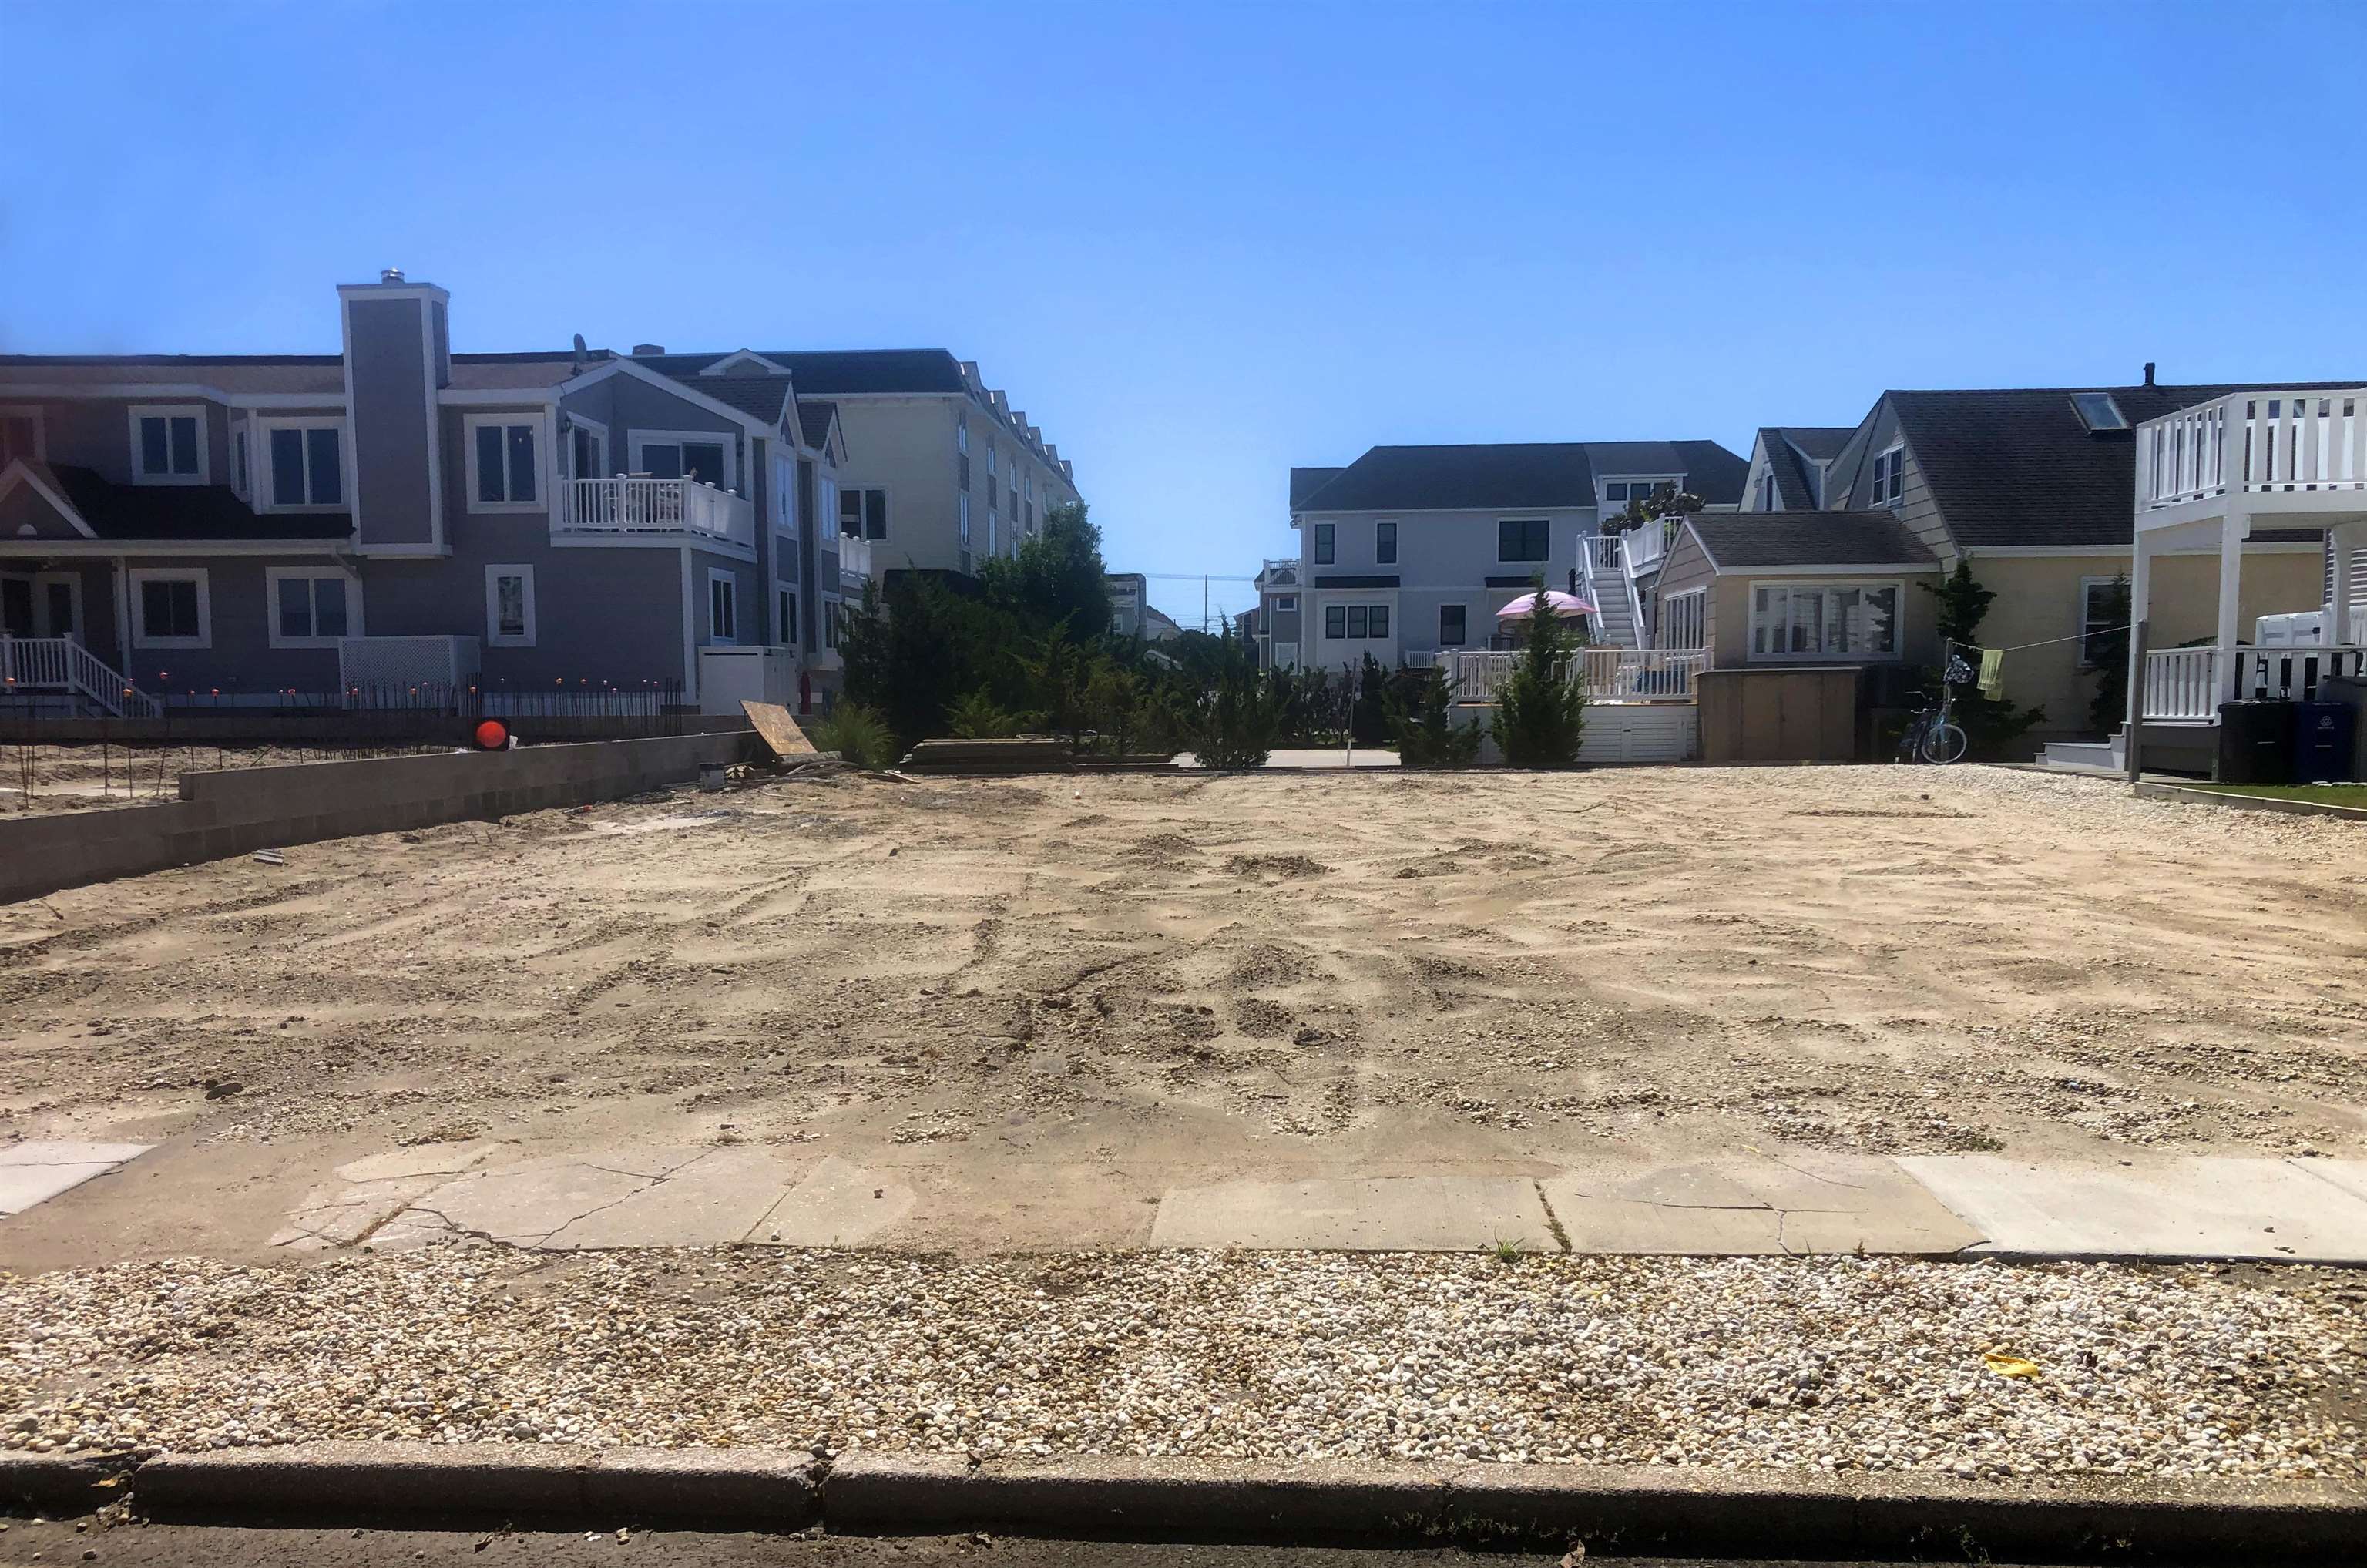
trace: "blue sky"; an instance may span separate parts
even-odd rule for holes
[[[395,264],[452,290],[458,348],[629,347],[944,346],[977,360],[1072,459],[1118,569],[1242,576],[1285,550],[1285,471],[1390,442],[1712,437],[1741,450],[1761,423],[1852,424],[1882,388],[2131,381],[2153,358],[2167,381],[2327,379],[2367,375],[2367,206],[2359,180],[2367,7],[2355,5],[1219,5],[252,4],[154,6],[0,0],[13,183],[0,208],[0,350],[334,351],[333,286]],[[1195,620],[1199,585],[1160,581],[1153,601]]]

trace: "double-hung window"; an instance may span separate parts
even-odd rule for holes
[[[470,512],[491,512],[539,509],[540,502],[538,426],[529,416],[488,415],[468,416]],[[571,441],[590,432],[571,430]]]
[[[709,642],[719,643],[736,642],[737,624],[737,575],[726,569],[709,568],[708,575],[709,597]]]
[[[1778,488],[1775,475],[1772,472],[1762,477],[1760,498],[1760,509],[1763,511],[1773,511],[1778,509]]]
[[[1549,525],[1545,519],[1509,519],[1499,521],[1497,557],[1498,562],[1542,562],[1549,558]]]
[[[342,571],[312,567],[271,567],[266,573],[270,618],[268,642],[273,648],[334,647],[339,638],[362,635],[359,584]]]
[[[2080,662],[2083,666],[2097,667],[2106,664],[2115,652],[2115,643],[2124,649],[2120,634],[2129,629],[2131,619],[2129,582],[2124,577],[2084,577],[2081,582]]]
[[[796,464],[791,457],[781,455],[775,458],[772,482],[776,533],[794,540],[798,533],[796,511]]]
[[[134,482],[144,484],[204,484],[210,483],[206,446],[206,412],[203,404],[133,406],[129,410]]]
[[[525,564],[495,564],[485,567],[486,598],[486,641],[489,646],[530,647],[536,642],[536,611],[533,566]]]
[[[800,643],[798,589],[787,586],[776,586],[777,614],[776,639],[783,643]]]
[[[1295,613],[1297,608],[1297,595],[1279,595],[1274,597],[1272,608],[1274,613]]]
[[[1311,557],[1314,563],[1326,565],[1334,563],[1335,524],[1320,523],[1311,527]]]
[[[1462,604],[1444,604],[1440,607],[1439,613],[1438,643],[1444,647],[1460,647],[1467,641],[1467,607]]]
[[[276,510],[335,508],[344,505],[342,461],[342,420],[333,417],[266,421],[263,426],[269,486],[269,507]]]
[[[1903,445],[1892,447],[1877,456],[1874,465],[1872,501],[1876,506],[1898,503],[1903,497]]]
[[[1898,617],[1902,586],[1897,583],[1794,582],[1763,580],[1751,583],[1750,649],[1752,657],[1773,659],[1830,657],[1874,660],[1897,657],[1899,650]]]
[[[563,448],[568,464],[568,476],[578,481],[607,477],[606,458],[606,437],[605,429],[586,423],[577,417],[569,425]]]
[[[1398,562],[1398,523],[1393,520],[1384,520],[1376,523],[1375,560],[1377,564],[1392,564]]]
[[[206,568],[130,569],[127,576],[133,619],[131,642],[135,648],[205,648],[210,646],[209,574]]]

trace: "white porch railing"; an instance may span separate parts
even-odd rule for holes
[[[843,533],[837,539],[836,545],[843,584],[858,585],[871,576],[873,564],[872,541]]]
[[[2356,676],[2367,672],[2367,647],[2330,645],[2269,648],[2204,646],[2147,651],[2142,718],[2152,722],[2216,723],[2218,704],[2230,699],[2270,698],[2313,699],[2322,680],[2338,676]]]
[[[161,712],[160,704],[70,637],[24,638],[0,635],[0,694],[13,696],[49,694],[85,700],[118,717],[153,717]]]
[[[627,477],[565,481],[566,505],[553,518],[554,531],[592,534],[697,534],[753,550],[754,540],[753,506],[748,499],[694,480]]]
[[[2137,428],[2136,507],[2143,512],[2237,493],[2329,490],[2367,491],[2367,388],[2329,392],[2247,391],[2143,423]]]
[[[1589,700],[1693,700],[1695,677],[1705,665],[1705,649],[1660,650],[1598,646],[1564,655],[1559,671],[1561,679],[1583,678]],[[1441,652],[1434,662],[1445,674],[1452,701],[1492,702],[1522,656],[1516,652]]]

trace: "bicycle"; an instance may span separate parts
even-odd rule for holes
[[[1954,687],[1972,678],[1970,665],[1951,647],[1945,653],[1937,708],[1920,706],[1911,710],[1913,715],[1901,736],[1897,760],[1903,763],[1920,761],[1935,765],[1954,764],[1963,759],[1970,744],[1965,731],[1952,719]]]

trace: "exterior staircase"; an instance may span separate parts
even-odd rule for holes
[[[1641,647],[1641,600],[1637,583],[1625,560],[1627,536],[1617,535],[1596,538],[1581,538],[1579,554],[1581,594],[1596,608],[1588,618],[1590,634],[1594,645],[1630,648]]]
[[[11,706],[63,716],[157,717],[163,706],[70,637],[0,637],[0,693]]]

